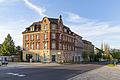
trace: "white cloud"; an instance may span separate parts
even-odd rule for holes
[[[68,13],[68,18],[67,19],[69,24],[67,25],[71,26],[72,30],[73,29],[77,31],[76,32],[80,33],[78,34],[82,33],[84,37],[85,36],[91,36],[89,37],[96,36],[101,36],[109,34],[120,33],[119,29],[120,31],[120,29],[119,25],[115,26],[117,25],[112,25],[106,22],[100,22],[96,20],[89,19],[81,17],[78,15],[74,13]],[[76,29],[75,28],[76,26]]]
[[[23,0],[27,6],[34,10],[42,17],[47,16],[43,13],[47,10],[43,8],[39,6],[39,7],[35,5],[28,0]]]
[[[112,41],[120,41],[120,38],[117,37],[120,37],[120,36],[116,34],[120,34],[120,25],[114,25],[108,22],[104,22],[96,20],[94,20],[82,17],[74,13],[70,13],[69,12],[65,13],[67,14],[67,19],[66,17],[68,25],[71,29],[73,31],[80,35],[85,39],[86,39],[90,40],[89,39],[93,41],[93,43],[98,42],[100,42],[95,44],[100,44],[102,42],[106,41],[110,43],[111,44],[113,45],[110,47],[115,47],[115,45],[118,47],[116,43]],[[113,40],[110,40],[111,39]],[[119,47],[120,49],[120,46]]]

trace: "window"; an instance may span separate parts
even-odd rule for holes
[[[65,34],[67,31],[67,29],[64,29]]]
[[[36,49],[39,49],[39,43],[36,43]]]
[[[44,30],[47,30],[48,28],[48,24],[44,24]]]
[[[37,31],[39,31],[41,29],[37,27],[36,30]]]
[[[34,39],[34,35],[32,35],[34,34],[30,35],[30,40],[33,40]]]
[[[47,38],[47,34],[45,32],[44,34],[44,40],[48,39]]]
[[[60,26],[60,31],[62,31],[62,26]]]
[[[36,34],[36,40],[39,40],[39,34]]]
[[[27,51],[28,49],[28,45],[27,43],[25,47],[26,49]]]
[[[30,44],[30,49],[33,49],[34,45],[33,47],[33,43]]]
[[[33,25],[30,29],[30,31],[34,31],[34,27]]]
[[[56,37],[55,33],[52,33],[52,39],[55,39]]]
[[[25,38],[25,40],[28,40],[28,35],[26,35]]]
[[[63,40],[65,40],[65,36],[63,34],[62,38],[63,36]]]
[[[63,50],[65,50],[65,45],[63,45]]]
[[[56,24],[52,24],[51,28],[52,27],[51,29],[54,30],[56,29]]]
[[[62,39],[62,34],[60,34],[59,37],[59,39]]]
[[[52,49],[56,49],[56,45],[55,41],[52,41]]]
[[[59,43],[59,49],[62,49],[62,45],[63,44]]]
[[[45,41],[44,45],[44,49],[47,49],[47,43]]]

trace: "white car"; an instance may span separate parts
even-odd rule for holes
[[[4,60],[0,62],[2,62],[2,65],[7,65],[8,63],[7,59],[6,61]]]

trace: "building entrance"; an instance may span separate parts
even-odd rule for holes
[[[56,62],[56,55],[52,55],[52,62]]]

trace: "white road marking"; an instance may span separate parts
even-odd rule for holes
[[[9,74],[15,74],[13,73],[6,73]]]
[[[14,75],[20,75],[16,73],[13,73],[15,74],[11,74]]]
[[[25,75],[24,75],[16,73],[7,73],[7,74],[16,76],[21,77],[27,76]]]
[[[26,75],[17,75],[20,77],[24,77]]]

